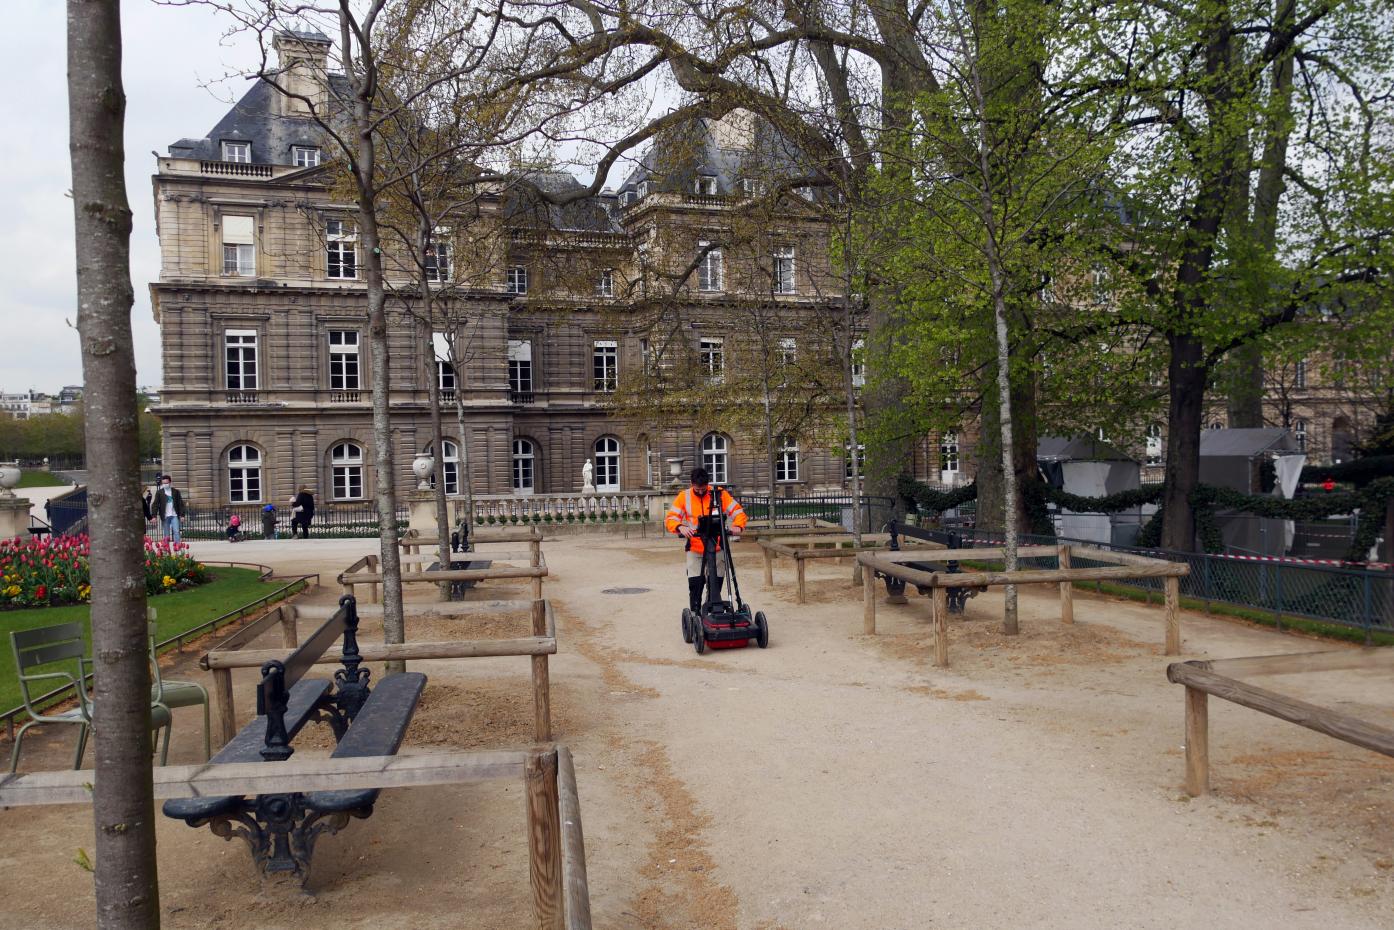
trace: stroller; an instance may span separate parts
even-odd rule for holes
[[[698,517],[697,535],[703,544],[704,601],[700,614],[694,614],[690,608],[683,608],[681,620],[684,642],[692,644],[697,654],[703,654],[708,646],[714,649],[747,647],[752,639],[761,648],[767,648],[769,641],[768,623],[763,612],[752,613],[750,605],[742,601],[730,549],[730,541],[723,517],[719,514]],[[723,560],[734,601],[713,599],[714,592],[718,592],[718,557]],[[721,488],[713,485],[714,500],[720,500]]]

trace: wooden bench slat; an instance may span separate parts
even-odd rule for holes
[[[423,673],[404,672],[388,676],[376,686],[330,758],[344,758],[394,756],[399,748],[418,704],[427,679]],[[324,812],[368,809],[375,801],[381,789],[369,788],[313,792],[304,796],[310,809]]]

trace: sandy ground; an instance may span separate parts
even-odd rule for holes
[[[847,565],[823,562],[810,570],[810,605],[794,605],[789,563],[777,564],[776,590],[761,590],[758,549],[740,544],[743,592],[772,622],[772,647],[696,655],[681,639],[677,617],[685,590],[676,543],[597,536],[549,540],[546,594],[557,606],[561,653],[551,661],[556,734],[576,755],[596,927],[624,930],[736,930],[969,928],[1388,927],[1394,923],[1393,761],[1221,701],[1211,701],[1214,797],[1189,801],[1182,792],[1182,692],[1165,681],[1161,609],[1077,593],[1075,626],[1063,627],[1050,591],[1024,591],[1022,636],[999,634],[1000,596],[971,600],[966,619],[951,621],[953,669],[930,667],[927,600],[880,608],[880,636],[861,636],[861,596]],[[384,792],[373,817],[319,842],[309,895],[263,892],[242,846],[158,817],[161,892],[165,927],[417,927],[522,928],[530,925],[521,786],[497,784]],[[92,845],[89,813],[72,807],[15,809],[0,814],[0,927],[61,928],[92,925],[91,881],[73,860]],[[407,739],[408,751],[526,745],[531,722],[526,659],[420,662],[431,681]],[[267,562],[282,572],[323,571],[326,583],[372,541],[196,543],[201,557]],[[1264,679],[1290,693],[1394,724],[1394,681],[1340,672]],[[1260,656],[1329,646],[1187,613],[1183,621],[1186,657]],[[61,767],[73,734],[51,728],[25,750],[25,769]],[[179,711],[173,762],[197,761],[199,717]],[[462,635],[512,636],[508,623],[458,621]],[[450,633],[450,622],[417,621],[408,638],[427,639]],[[178,658],[171,674],[194,678],[199,647]],[[254,676],[238,678],[239,713],[249,716]],[[308,732],[297,741],[305,753],[324,751],[328,738]],[[526,590],[489,582],[488,596],[523,596]],[[650,589],[630,596],[603,593],[616,586]],[[330,604],[333,586],[309,596]]]

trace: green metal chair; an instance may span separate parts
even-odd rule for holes
[[[12,774],[16,769],[24,735],[29,728],[39,723],[73,724],[80,727],[74,762],[74,769],[80,768],[92,719],[91,698],[84,687],[87,674],[86,649],[82,624],[75,622],[48,627],[11,632],[10,636],[23,703],[31,719],[16,733],[9,770]],[[78,702],[76,707],[55,713],[41,712],[34,703],[55,686],[63,683],[71,684]],[[167,759],[172,718],[168,705],[152,701],[152,729],[165,728],[160,762],[163,766]],[[66,663],[76,660],[78,673],[73,675]]]
[[[156,624],[152,622],[149,626],[150,660],[152,672],[152,703],[161,705],[170,709],[189,706],[202,705],[204,718],[203,737],[205,760],[211,758],[210,710],[209,697],[205,687],[195,682],[163,679],[156,654]]]

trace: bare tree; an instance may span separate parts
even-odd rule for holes
[[[143,526],[138,505],[140,494],[135,371],[130,318],[133,296],[129,267],[129,241],[132,223],[124,182],[124,99],[119,0],[69,0],[67,11],[69,123],[77,263],[78,325],[83,359],[86,451],[103,466],[92,471],[89,487],[91,554],[95,780],[93,791],[97,925],[102,930],[149,930],[160,925],[151,762],[151,715],[143,559]]]

